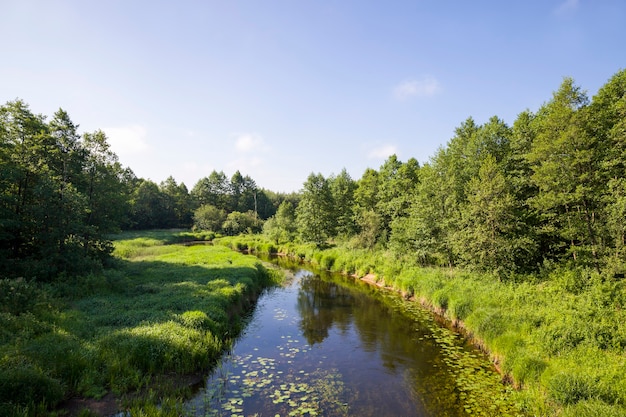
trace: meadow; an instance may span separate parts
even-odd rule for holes
[[[62,276],[52,284],[37,284],[21,279],[0,279],[0,415],[17,416],[67,415],[72,398],[100,399],[114,397],[121,409],[133,410],[133,415],[180,415],[182,398],[190,394],[189,381],[201,381],[242,328],[243,319],[262,289],[280,280],[280,274],[272,269],[266,269],[257,258],[241,254],[221,246],[171,244],[214,237],[186,232],[140,232],[114,236],[114,268],[78,277]],[[93,411],[86,409],[74,411],[84,416],[92,415]]]
[[[451,268],[421,268],[408,258],[398,258],[387,252],[354,249],[338,246],[321,250],[314,245],[289,243],[278,245],[261,236],[221,237],[214,242],[236,249],[262,253],[279,253],[315,264],[324,269],[362,277],[366,276],[380,286],[396,291],[423,304],[435,311],[488,353],[502,375],[503,382],[514,387],[513,399],[526,416],[626,416],[626,354],[626,281],[592,271],[556,268],[536,276],[517,276],[505,281],[496,276]]]

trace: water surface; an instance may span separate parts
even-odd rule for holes
[[[467,373],[467,369],[455,370],[459,353],[476,359],[476,369],[471,369],[471,374],[493,372],[485,358],[465,346],[455,337],[441,338],[440,329],[431,314],[393,294],[389,294],[349,277],[329,273],[316,274],[302,266],[282,263],[293,271],[292,279],[282,287],[271,289],[261,296],[244,332],[207,382],[205,390],[189,404],[195,415],[230,416],[460,416],[475,407],[475,402],[458,381],[460,373]]]

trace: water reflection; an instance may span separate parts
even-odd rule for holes
[[[427,337],[430,333],[428,313],[422,312],[422,321],[404,313],[398,304],[402,302],[397,297],[382,293],[378,289],[344,276],[323,272],[319,275],[311,275],[302,279],[298,293],[297,305],[301,320],[298,326],[310,345],[322,344],[333,332],[340,336],[345,359],[337,366],[344,378],[359,394],[354,403],[373,415],[372,404],[385,404],[384,409],[376,411],[393,415],[444,415],[448,416],[465,415],[454,389],[455,385],[441,358],[440,346]]]
[[[291,262],[280,260],[280,266],[293,269],[295,278],[289,285],[268,292],[260,298],[249,326],[235,345],[231,356],[225,359],[216,373],[208,379],[206,392],[190,404],[201,415],[215,416],[224,415],[279,415],[338,416],[343,415],[376,416],[466,416],[449,362],[442,353],[442,347],[432,337],[433,318],[421,309],[407,314],[404,302],[399,298],[345,276],[324,273],[316,275]]]

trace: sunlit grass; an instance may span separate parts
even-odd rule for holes
[[[626,354],[626,283],[591,271],[561,269],[548,272],[542,276],[514,277],[507,282],[490,275],[449,268],[420,268],[408,257],[400,259],[388,253],[356,249],[340,246],[321,250],[312,245],[290,243],[278,246],[275,251],[310,262],[322,268],[362,277],[373,273],[378,283],[391,287],[429,306],[463,328],[468,337],[487,350],[505,378],[511,380],[516,388],[510,395],[527,415],[540,416],[560,415],[569,416],[626,416]],[[262,249],[264,238],[260,236],[241,236],[230,238],[220,238],[215,242],[237,249]]]
[[[114,253],[118,260],[116,269],[81,277],[61,277],[57,283],[35,289],[21,281],[5,282],[1,296],[17,303],[6,303],[6,311],[0,311],[0,415],[45,415],[49,409],[73,394],[98,398],[111,389],[120,395],[133,391],[149,392],[160,375],[200,373],[207,372],[241,328],[241,317],[262,288],[279,279],[275,271],[266,269],[255,257],[240,254],[226,248],[207,245],[187,246],[170,244],[202,238],[192,234],[160,231],[142,235],[134,232],[116,237]],[[151,410],[150,401],[143,402],[135,397],[131,406]],[[21,298],[30,299],[26,307],[17,307]],[[167,404],[167,396],[159,399]]]

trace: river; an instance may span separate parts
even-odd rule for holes
[[[290,278],[283,286],[269,289],[260,297],[245,329],[213,374],[207,380],[205,388],[188,404],[189,412],[198,416],[387,416],[466,416],[468,411],[484,415],[498,415],[501,411],[499,402],[506,403],[508,388],[499,384],[499,378],[485,356],[464,343],[464,339],[450,330],[438,324],[431,313],[396,295],[343,275],[315,272],[306,266],[279,259],[280,266],[288,270]],[[487,386],[495,393],[484,392]]]

